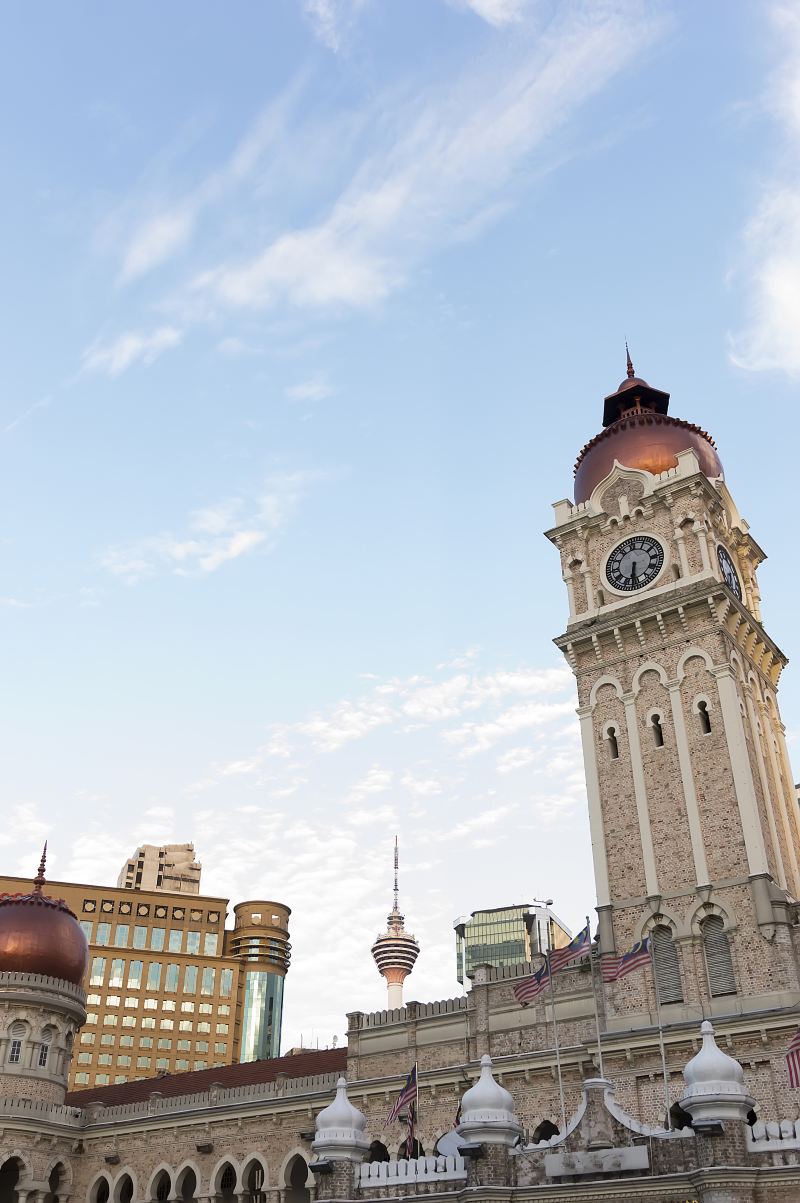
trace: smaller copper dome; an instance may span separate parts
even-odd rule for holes
[[[697,455],[701,471],[712,480],[723,475],[723,469],[712,438],[697,425],[667,415],[638,409],[630,411],[591,440],[582,450],[576,462],[574,496],[577,503],[588,500],[595,488],[612,470],[615,460],[626,467],[641,469],[657,474],[677,466],[679,452],[692,448]]]
[[[0,972],[18,972],[48,976],[80,985],[88,963],[88,947],[86,939],[73,913],[62,899],[55,899],[44,894],[44,854],[31,893],[0,894]]]

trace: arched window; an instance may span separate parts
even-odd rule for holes
[[[660,714],[654,713],[650,718],[651,728],[652,728],[654,747],[664,747],[664,736],[662,727]]]
[[[703,699],[697,703],[697,710],[702,734],[707,734],[711,732],[711,721],[707,704]]]
[[[93,1203],[108,1203],[110,1192],[108,1180],[104,1177],[100,1177],[95,1183],[90,1193],[90,1197]]]
[[[684,1110],[677,1101],[671,1105],[669,1112],[670,1126],[673,1130],[679,1130],[692,1128],[692,1122],[691,1115]]]
[[[559,1135],[559,1128],[550,1119],[545,1119],[537,1125],[532,1134],[531,1139],[532,1144],[537,1144],[543,1141],[551,1140],[554,1136]]]
[[[718,916],[710,916],[703,921],[701,925],[710,995],[714,997],[736,993],[736,986],[728,937],[724,930],[723,920]]]
[[[38,1065],[41,1069],[47,1066],[51,1043],[56,1029],[51,1025],[47,1025],[42,1029],[41,1038],[38,1055]]]
[[[64,1177],[64,1166],[59,1162],[51,1171],[48,1177],[48,1191],[44,1199],[44,1203],[57,1203],[59,1191]]]
[[[24,1021],[17,1020],[11,1025],[9,1033],[10,1038],[9,1045],[9,1052],[8,1061],[12,1064],[19,1064],[22,1060],[22,1051],[24,1042],[28,1031],[27,1026]]]
[[[171,1192],[171,1181],[169,1173],[165,1170],[161,1170],[157,1176],[153,1186],[152,1197],[160,1203],[164,1203],[168,1199]]]
[[[0,1203],[16,1203],[18,1197],[17,1189],[21,1172],[23,1168],[22,1163],[16,1158],[11,1157],[0,1166]]]
[[[115,1189],[115,1197],[116,1203],[131,1203],[133,1196],[133,1182],[131,1176],[127,1173],[122,1175]]]
[[[606,731],[605,738],[608,744],[609,758],[614,760],[619,758],[619,751],[616,728],[610,725]]]
[[[654,971],[659,1004],[663,1004],[683,1001],[683,996],[678,957],[671,931],[666,925],[659,925],[653,928],[651,937]]]
[[[390,1155],[386,1146],[379,1140],[373,1140],[369,1148],[367,1158],[367,1162],[388,1162],[390,1159]]]
[[[265,1203],[266,1199],[265,1184],[265,1169],[259,1161],[253,1160],[245,1169],[243,1176],[244,1190],[251,1203]]]
[[[286,1188],[284,1192],[285,1203],[309,1203],[310,1197],[310,1192],[306,1184],[308,1176],[308,1167],[303,1157],[298,1154],[292,1160],[287,1168],[285,1176],[286,1180]]]
[[[414,1159],[425,1156],[424,1148],[416,1137],[412,1141],[409,1150],[409,1143],[406,1139],[401,1143],[398,1153],[398,1159]]]
[[[231,1200],[234,1196],[237,1176],[234,1166],[228,1163],[223,1167],[219,1177],[219,1192],[223,1200]]]

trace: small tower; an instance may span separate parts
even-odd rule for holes
[[[24,1099],[62,1105],[64,1100],[70,1056],[75,1034],[86,1019],[85,996],[82,985],[88,957],[87,942],[76,918],[63,901],[45,894],[45,852],[30,893],[0,894],[0,1110],[5,1100]]]
[[[420,951],[419,946],[413,935],[404,930],[404,916],[399,912],[398,901],[398,842],[396,836],[394,854],[394,877],[393,908],[388,917],[388,925],[386,933],[379,935],[372,947],[371,952],[379,971],[387,981],[389,1010],[403,1007],[403,984],[405,979],[412,970]]]

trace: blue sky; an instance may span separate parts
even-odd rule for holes
[[[672,410],[715,435],[732,492],[770,558],[761,573],[766,625],[790,657],[795,654],[796,533],[788,495],[796,464],[800,320],[800,18],[792,5],[476,0],[273,0],[228,8],[177,1],[168,5],[8,4],[0,107],[3,143],[0,429],[4,653],[2,789],[5,869],[31,871],[47,834],[54,875],[109,882],[138,841],[195,839],[207,889],[235,898],[275,896],[292,906],[295,956],[285,1003],[287,1042],[342,1033],[344,1010],[380,1008],[386,995],[367,952],[389,906],[392,836],[401,832],[403,906],[424,949],[406,993],[422,1000],[456,993],[451,920],[477,907],[550,896],[573,927],[594,903],[572,682],[550,642],[567,620],[557,557],[543,537],[553,501],[570,494],[574,456],[600,426],[602,397],[622,378],[626,336],[640,374],[672,394]],[[783,712],[791,736],[800,728],[800,679],[792,665],[783,678]]]

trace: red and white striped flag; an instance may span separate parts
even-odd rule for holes
[[[603,957],[601,961],[601,972],[604,983],[614,982],[651,962],[651,954],[649,937],[642,941],[638,942],[624,955]]]
[[[794,1088],[800,1087],[800,1029],[799,1027],[789,1044],[786,1057],[790,1086]]]

